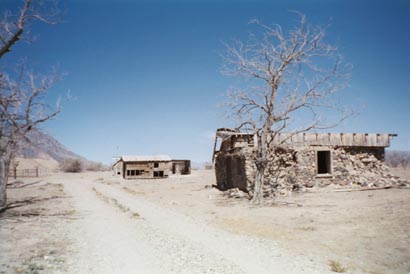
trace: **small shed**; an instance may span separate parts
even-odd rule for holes
[[[171,170],[172,174],[177,174],[186,175],[191,174],[191,164],[190,160],[172,160],[171,166]]]
[[[113,169],[116,175],[120,175],[125,179],[152,178],[164,178],[168,177],[169,173],[171,158],[167,155],[140,156],[130,156],[123,156],[113,165]]]
[[[123,174],[123,161],[122,163],[121,158],[117,158],[115,163],[112,165],[113,175],[115,175],[122,176]]]

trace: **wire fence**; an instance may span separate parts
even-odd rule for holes
[[[42,176],[47,175],[50,173],[49,170],[40,168],[27,169],[23,169],[11,168],[8,174],[9,177],[17,179],[17,178],[28,177],[38,177]]]

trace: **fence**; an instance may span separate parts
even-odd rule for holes
[[[26,177],[36,177],[43,176],[49,174],[49,171],[45,169],[36,168],[32,169],[23,169],[11,168],[8,174],[9,177],[17,178]]]

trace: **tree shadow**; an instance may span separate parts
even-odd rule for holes
[[[68,198],[65,196],[52,196],[50,197],[40,198],[36,197],[32,197],[21,200],[14,201],[10,202],[4,207],[0,208],[0,218],[2,218],[3,217],[5,212],[9,211],[9,210],[30,205],[41,202],[50,200],[55,199]],[[15,213],[20,216],[24,216],[24,212],[20,212],[22,213]],[[40,215],[39,213],[37,216]]]

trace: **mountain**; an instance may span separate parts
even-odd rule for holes
[[[88,160],[81,156],[71,151],[51,136],[37,129],[35,129],[30,131],[28,137],[30,140],[30,142],[23,140],[19,145],[20,148],[18,154],[19,157],[27,158],[52,159],[60,163],[68,158],[72,158],[79,159],[84,162],[89,162]]]

